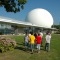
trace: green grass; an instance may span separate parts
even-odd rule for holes
[[[52,35],[52,40],[51,40],[51,51],[50,52],[46,52],[47,51],[41,50],[41,53],[38,54],[38,53],[34,52],[34,54],[30,54],[30,51],[26,51],[24,50],[23,42],[25,41],[23,40],[24,39],[23,36],[10,36],[12,38],[15,39],[17,42],[18,43],[18,48],[13,51],[8,51],[8,52],[0,53],[0,60],[60,60],[60,35],[55,34],[55,35]],[[45,45],[45,42],[43,43],[43,46]],[[44,39],[45,40],[45,39]],[[43,48],[44,48],[44,47]]]

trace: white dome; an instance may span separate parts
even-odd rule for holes
[[[30,21],[29,22],[36,25],[40,27],[51,28],[51,27],[53,24],[53,18],[51,14],[46,10],[45,9],[37,8],[38,9],[34,9],[28,13],[26,20],[26,21]]]

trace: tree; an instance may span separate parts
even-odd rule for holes
[[[58,29],[57,33],[60,34],[60,24],[58,25],[53,25],[52,27],[56,28],[57,29]]]
[[[20,12],[21,9],[24,9],[24,4],[28,1],[26,0],[0,0],[0,7],[4,7],[7,12],[12,12],[17,13],[15,12]]]

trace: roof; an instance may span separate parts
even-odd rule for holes
[[[27,22],[21,21],[14,19],[9,18],[0,16],[0,22],[8,23],[15,24],[23,25],[32,26],[37,26],[37,25]]]
[[[43,29],[47,28],[46,29],[56,30],[52,28],[41,27],[36,25],[29,22],[22,21],[18,20],[5,17],[0,16],[0,22],[6,23],[15,24],[21,26],[21,25],[25,27],[29,26],[34,27],[32,26],[36,27],[45,28]]]

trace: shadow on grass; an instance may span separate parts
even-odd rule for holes
[[[27,48],[24,46],[24,43],[19,44],[21,43],[17,43],[17,47],[14,49],[17,49],[27,52],[31,50]]]
[[[17,49],[25,51],[27,49],[21,46],[20,47],[18,46],[14,49]]]
[[[17,45],[22,45],[23,47],[24,43],[17,43]]]
[[[30,48],[26,48],[24,45],[24,43],[20,43],[22,44],[18,43],[18,46],[14,49],[18,49],[26,52],[31,52],[31,49]],[[37,49],[36,46],[35,46],[34,50],[36,53]],[[44,50],[44,45],[42,48],[41,46],[41,50],[45,51]]]

